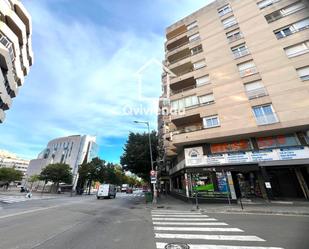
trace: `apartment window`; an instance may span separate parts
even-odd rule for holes
[[[184,108],[188,108],[193,106],[198,105],[198,100],[197,96],[193,95],[194,96],[191,96],[184,98],[172,101],[171,100],[171,104],[172,110],[183,110]]]
[[[227,33],[226,34],[228,41],[231,42],[241,39],[243,37],[241,31],[238,29],[231,31]]]
[[[193,22],[187,26],[187,30],[190,30],[198,26],[197,23],[197,21],[195,21]]]
[[[297,72],[301,80],[305,81],[309,80],[309,66],[305,66],[307,67],[304,67],[297,69]]]
[[[257,3],[257,4],[260,9],[266,8],[267,7],[275,3],[281,1],[279,0],[264,0]]]
[[[257,73],[257,70],[255,65],[253,61],[253,60],[249,61],[248,61],[244,63],[238,64],[237,66],[241,77],[244,77]]]
[[[232,51],[235,59],[249,54],[249,51],[245,43],[244,43],[242,44],[241,44],[235,47],[231,48]]]
[[[219,16],[223,16],[228,13],[232,12],[232,10],[230,6],[228,5],[227,5],[223,7],[219,9],[218,8],[218,12]]]
[[[307,41],[285,48],[284,49],[286,54],[289,58],[301,55],[309,52],[309,41]]]
[[[199,45],[191,49],[191,55],[194,55],[199,53],[203,51],[202,46],[203,45]]]
[[[299,142],[295,135],[291,134],[287,135],[283,135],[264,137],[260,137],[256,138],[257,144],[259,149],[267,149],[281,147],[286,147],[295,146],[299,145]]]
[[[236,24],[237,24],[236,18],[233,16],[230,17],[222,21],[222,22],[224,26],[224,28],[228,28]]]
[[[196,79],[196,85],[199,86],[210,83],[209,76],[210,75],[206,75],[204,76],[203,76],[199,78]]]
[[[193,66],[194,70],[197,70],[206,66],[206,64],[205,60],[200,60],[200,61],[193,63]]]
[[[15,57],[13,45],[11,41],[4,35],[0,33],[0,43],[1,43],[8,49],[11,60],[14,61]]]
[[[269,23],[279,19],[286,16],[294,13],[300,10],[305,8],[306,6],[301,2],[296,2],[286,7],[271,13],[265,16],[265,17],[268,22]]]
[[[302,20],[295,23],[286,27],[279,29],[281,30],[274,31],[275,35],[276,35],[277,39],[280,39],[293,34],[294,33],[298,32],[305,29],[309,28],[309,18]]]
[[[193,34],[192,36],[189,36],[189,42],[192,42],[200,39],[200,37],[199,33],[195,33],[197,34]]]
[[[205,105],[214,103],[215,99],[214,101],[214,96],[212,92],[211,94],[207,94],[199,97],[199,103]]]
[[[269,105],[257,106],[253,107],[253,111],[256,121],[258,125],[264,125],[268,124],[277,123],[278,121],[276,114],[274,112],[273,108],[271,104],[267,104]]]
[[[249,99],[252,99],[260,97],[267,95],[266,89],[264,87],[262,83],[262,81],[258,80],[260,81],[256,81],[249,83],[245,84],[246,93]]]
[[[206,128],[211,128],[220,126],[220,122],[218,116],[216,115],[214,116],[204,117],[203,120],[203,127]]]
[[[184,97],[185,105],[186,108],[191,107],[197,105],[198,105],[198,100],[197,96],[190,96],[185,98]]]

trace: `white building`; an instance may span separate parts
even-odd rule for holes
[[[30,176],[35,174],[39,174],[43,168],[49,164],[58,163],[63,163],[68,164],[72,167],[73,181],[73,188],[75,189],[77,183],[78,177],[78,168],[82,163],[91,161],[91,159],[97,156],[97,150],[96,137],[87,135],[73,135],[66,137],[58,138],[50,141],[45,149],[39,154],[37,159],[31,160],[28,168],[27,175]]]
[[[12,100],[18,93],[19,87],[23,85],[24,77],[29,73],[30,67],[33,63],[33,56],[31,38],[32,34],[31,17],[23,5],[19,0],[0,0],[0,76],[0,123],[2,123],[5,117],[4,111],[8,110],[11,106]]]
[[[20,171],[25,175],[27,171],[29,164],[29,160],[23,159],[14,154],[4,150],[0,150],[0,167],[13,168]]]

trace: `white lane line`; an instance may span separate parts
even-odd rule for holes
[[[155,222],[154,220],[153,224],[156,225],[172,225],[189,226],[225,226],[229,224],[222,222]]]
[[[20,215],[31,213],[39,211],[47,210],[50,209],[63,206],[64,205],[54,205],[56,206],[44,207],[46,208],[41,208],[30,210],[25,211],[17,213],[10,214],[8,215],[0,216],[0,219],[7,218]]]
[[[162,215],[164,214],[160,215],[152,214],[153,217],[181,217],[186,218],[184,217],[199,218],[197,217],[201,218],[206,217],[210,217],[206,215],[180,215],[166,214]]]
[[[154,229],[154,230],[165,231],[206,231],[210,232],[214,231],[219,232],[244,232],[244,231],[238,228],[224,228],[206,227],[159,227],[155,226]]]
[[[152,215],[201,215],[198,213],[190,213],[178,212],[172,213],[158,212],[152,212]]]
[[[265,241],[265,240],[256,236],[246,235],[214,235],[194,234],[171,234],[159,233],[155,233],[155,238],[177,239],[191,239],[210,240],[218,240],[237,241]]]
[[[196,212],[184,211],[174,211],[158,210],[153,210],[151,211],[153,214],[160,213],[169,214],[173,214],[177,213],[176,214],[180,213],[187,214],[200,214],[200,212]]]
[[[284,248],[274,247],[265,247],[247,246],[238,246],[220,245],[216,245],[196,244],[189,244],[190,249],[282,249]],[[156,245],[157,249],[164,249],[167,243],[165,243],[157,242]]]
[[[178,217],[173,218],[157,217],[152,217],[152,220],[170,221],[217,221],[217,219],[213,218],[176,218]]]

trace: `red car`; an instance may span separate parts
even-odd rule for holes
[[[132,194],[133,193],[133,189],[131,187],[127,187],[126,190],[127,195],[128,194]]]

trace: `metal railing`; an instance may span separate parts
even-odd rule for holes
[[[263,87],[260,88],[248,91],[246,91],[246,92],[248,99],[252,99],[265,96],[268,95],[268,94],[265,88]]]
[[[244,56],[250,54],[249,50],[248,49],[244,49],[244,50],[237,51],[233,51],[234,60],[235,59],[236,59]]]
[[[244,70],[239,71],[241,77],[244,77],[258,73],[258,72],[256,67],[250,67],[252,68],[248,68]]]
[[[202,126],[189,127],[180,129],[172,132],[173,135],[177,135],[180,134],[193,132],[201,130],[203,130],[203,126],[201,125]]]
[[[257,117],[256,115],[255,118],[258,125],[264,125],[271,124],[279,122],[277,117],[275,113],[270,114]]]
[[[177,94],[182,93],[189,90],[195,89],[197,87],[195,85],[191,85],[193,86],[186,87],[179,90],[171,90],[171,95],[173,95]]]
[[[187,41],[177,46],[170,49],[166,49],[168,50],[168,53],[173,51],[179,48],[188,44],[189,44],[189,41]]]
[[[182,57],[170,62],[170,65],[174,64],[184,59],[191,57],[191,54],[187,54],[189,55],[186,55]]]

